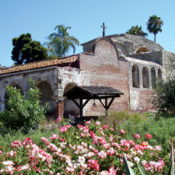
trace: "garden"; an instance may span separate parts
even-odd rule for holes
[[[89,174],[100,175],[153,175],[163,175],[165,174],[174,175],[174,156],[173,141],[175,137],[175,117],[171,109],[173,105],[169,105],[170,108],[162,108],[159,102],[159,110],[155,113],[133,113],[126,111],[113,111],[109,113],[108,117],[100,118],[96,121],[90,120],[75,126],[70,125],[70,120],[58,118],[55,125],[50,128],[43,127],[47,121],[44,117],[45,107],[40,106],[39,99],[39,93],[35,87],[31,86],[26,99],[21,95],[19,90],[8,86],[9,96],[8,107],[5,111],[0,113],[0,123],[1,127],[0,132],[0,174],[8,175],[25,174],[27,175],[32,174],[67,175],[67,174],[78,175],[85,175]]]

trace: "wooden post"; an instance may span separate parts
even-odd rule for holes
[[[84,117],[83,116],[83,99],[80,99],[80,118]]]
[[[107,118],[108,110],[107,98],[105,98],[105,115]]]

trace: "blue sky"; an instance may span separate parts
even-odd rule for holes
[[[157,35],[157,42],[163,46],[167,51],[175,52],[175,25],[174,21],[175,13],[175,0],[110,0],[0,0],[0,26],[1,24],[0,33],[0,64],[3,66],[10,66],[14,63],[11,59],[12,43],[12,39],[24,33],[31,33],[32,39],[40,41],[42,44],[47,41],[47,36],[54,31],[55,26],[61,24],[72,27],[69,33],[79,39],[80,43],[93,39],[102,35],[102,31],[101,26],[104,21],[107,27],[106,35],[125,33],[132,25],[141,25],[144,31],[147,32],[146,25],[149,17],[154,14],[160,17],[164,22],[163,31]],[[82,51],[82,47],[80,46],[75,53],[78,53]],[[147,38],[153,40],[153,34],[149,34]]]

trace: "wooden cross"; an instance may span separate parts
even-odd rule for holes
[[[101,26],[103,30],[102,36],[104,37],[105,35],[105,30],[107,27],[106,28],[104,21],[102,25],[103,26]]]

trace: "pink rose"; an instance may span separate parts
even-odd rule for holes
[[[56,123],[60,123],[62,119],[61,117],[58,117],[56,121]]]
[[[135,132],[134,137],[135,139],[139,139],[140,137],[140,135],[136,133]]]
[[[120,132],[123,136],[126,132],[122,129],[121,128]]]
[[[152,137],[152,135],[147,133],[146,135],[145,133],[145,136],[149,141]]]

